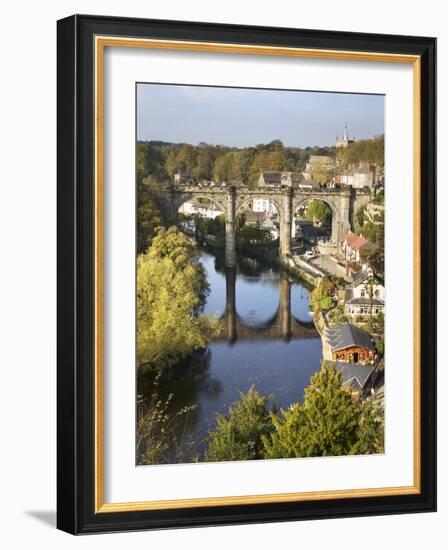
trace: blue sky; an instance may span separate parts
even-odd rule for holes
[[[286,145],[300,147],[334,145],[336,136],[343,134],[345,122],[350,136],[358,140],[384,133],[384,96],[373,95],[291,91],[206,87],[177,85],[137,84],[137,139],[142,140],[157,140],[197,144],[202,141],[211,144],[244,147],[279,139]]]

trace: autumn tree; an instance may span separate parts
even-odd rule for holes
[[[218,333],[220,325],[216,318],[200,315],[209,290],[204,269],[198,259],[198,252],[194,243],[174,227],[167,230],[160,228],[147,252],[137,257],[137,355],[139,368],[160,370],[172,367],[182,360],[190,356],[193,351],[205,347],[210,339]]]
[[[355,165],[361,163],[375,164],[379,167],[384,167],[384,134],[370,139],[360,140],[349,144],[347,148],[339,150],[338,154],[343,166]]]

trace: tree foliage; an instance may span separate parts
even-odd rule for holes
[[[365,221],[363,225],[357,229],[357,234],[361,235],[379,247],[384,249],[384,223],[376,224],[370,221]]]
[[[384,134],[371,139],[367,139],[356,141],[353,143],[349,144],[347,148],[338,150],[339,159],[344,167],[361,163],[375,164],[380,167],[384,167]]]
[[[324,362],[320,371],[312,376],[310,385],[306,389],[303,404],[296,403],[287,410],[281,412],[281,416],[272,415],[274,429],[268,436],[264,436],[265,458],[286,458],[328,456],[336,456],[382,452],[384,436],[381,417],[373,403],[360,404],[354,401],[348,392],[341,387],[342,378],[331,363]]]
[[[219,332],[220,323],[215,319],[200,314],[202,310],[209,289],[203,267],[199,262],[195,244],[176,228],[172,227],[168,230],[159,229],[146,253],[139,256],[137,260],[137,354],[139,368],[155,368],[159,370],[173,366],[190,355],[194,350],[205,347],[210,338]]]
[[[158,206],[158,187],[154,183],[151,176],[147,176],[144,180],[139,182],[137,195],[137,255],[145,252],[150,245],[158,227],[163,226],[164,222],[161,211]]]
[[[327,224],[331,222],[332,218],[332,213],[331,209],[324,201],[318,200],[312,200],[308,205],[306,212],[306,218],[313,221],[317,220],[319,222],[323,224]]]
[[[213,179],[216,183],[235,180],[240,181],[249,186],[256,186],[261,170],[268,171],[302,171],[311,154],[334,155],[334,147],[308,147],[304,149],[293,147],[287,147],[279,140],[274,140],[267,144],[260,144],[255,147],[246,147],[240,149],[202,143],[197,146],[186,144],[177,144],[161,142],[137,142],[137,178],[141,180],[148,175],[154,176],[162,183],[173,180],[175,174],[179,171],[186,172],[197,181]]]
[[[328,277],[322,277],[319,281],[318,285],[314,288],[310,296],[310,305],[314,310],[315,312],[321,310],[328,310],[332,308],[334,304],[334,298],[335,286],[332,280]]]
[[[240,460],[259,459],[264,457],[264,449],[262,439],[270,433],[273,427],[271,414],[268,409],[269,398],[260,395],[252,385],[247,394],[240,393],[240,400],[232,404],[229,408],[227,416],[219,415],[217,419],[216,429],[209,434],[209,441],[206,456],[206,461],[219,461]]]

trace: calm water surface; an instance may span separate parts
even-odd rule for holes
[[[310,376],[319,369],[322,357],[321,341],[309,314],[308,289],[285,273],[248,258],[240,259],[236,270],[226,270],[221,259],[203,250],[201,260],[206,272],[211,290],[203,313],[218,315],[223,321],[223,333],[218,339],[210,343],[206,351],[197,354],[186,364],[174,369],[170,380],[164,381],[160,389],[162,395],[174,394],[172,405],[173,410],[178,410],[186,405],[197,405],[189,415],[188,426],[182,425],[182,433],[194,439],[197,452],[201,455],[204,450],[204,439],[209,431],[215,428],[216,414],[226,414],[230,405],[239,398],[239,392],[247,392],[253,384],[262,395],[272,394],[277,405],[285,409],[293,402],[302,401],[305,387],[309,384]]]

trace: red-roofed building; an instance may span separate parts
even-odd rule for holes
[[[346,263],[347,262],[361,262],[362,258],[370,254],[377,248],[375,244],[372,243],[363,237],[356,235],[350,231],[346,236],[344,241],[342,244],[342,249],[344,253]]]

